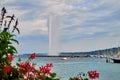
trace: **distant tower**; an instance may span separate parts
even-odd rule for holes
[[[48,55],[53,55],[51,56],[56,55],[54,56],[59,55],[60,51],[60,31],[59,18],[58,16],[54,14],[50,14],[48,17],[48,23],[49,37],[49,51]]]

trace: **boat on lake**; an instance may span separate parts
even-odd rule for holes
[[[114,63],[120,63],[120,50],[119,50],[116,56],[110,58],[112,59]]]
[[[112,58],[113,62],[116,63],[120,63],[120,58]]]
[[[67,57],[62,57],[61,60],[67,60]]]

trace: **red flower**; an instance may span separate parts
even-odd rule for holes
[[[39,71],[41,72],[45,75],[49,75],[51,72],[50,71],[52,66],[53,68],[53,64],[52,63],[48,63],[44,66],[39,67]]]
[[[9,55],[7,56],[9,57],[7,57],[10,62],[12,62],[13,58],[13,55],[11,54]]]
[[[20,68],[24,69],[29,68],[30,68],[30,63],[26,61],[27,62],[21,62],[20,64]]]
[[[99,78],[99,73],[95,70],[91,71],[88,71],[88,74],[90,79],[94,79]]]
[[[31,59],[35,59],[36,55],[37,54],[33,53],[29,55],[31,56],[29,58]]]
[[[96,73],[96,78],[99,78],[99,73]]]
[[[8,66],[5,66],[5,70],[8,74],[10,71],[10,66],[6,65]]]
[[[39,68],[40,72],[41,72],[45,75],[48,74],[46,75],[50,74],[50,68],[46,66],[42,66]]]

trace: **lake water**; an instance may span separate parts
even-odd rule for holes
[[[120,64],[118,63],[114,63],[111,61],[110,63],[106,63],[104,58],[69,58],[66,60],[61,60],[61,58],[59,57],[38,57],[34,60],[32,61],[36,63],[37,63],[37,67],[42,66],[40,65],[45,65],[47,63],[53,63],[54,68],[53,66],[52,71],[52,72],[56,72],[58,77],[62,78],[60,79],[63,80],[69,80],[70,77],[72,77],[76,76],[79,72],[83,72],[87,73],[90,70],[97,70],[100,74],[100,78],[97,80],[119,80],[120,78]],[[22,57],[22,59],[23,61],[27,59],[27,57]],[[15,58],[13,62],[14,65],[15,63],[17,58]]]

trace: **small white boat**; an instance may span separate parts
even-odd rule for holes
[[[61,60],[67,60],[67,57],[62,57]]]
[[[117,54],[117,56],[113,57],[110,58],[112,59],[114,63],[120,63],[120,49]]]
[[[120,63],[120,58],[112,58],[113,62],[116,63]]]

